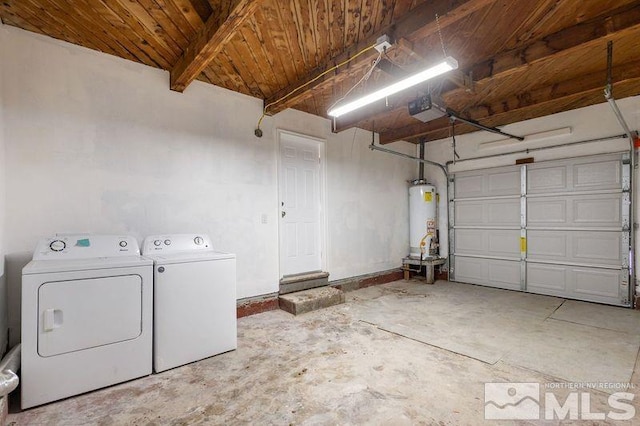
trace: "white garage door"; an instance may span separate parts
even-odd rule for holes
[[[630,170],[627,153],[607,155],[456,173],[450,189],[454,202],[450,204],[450,272],[452,280],[509,289],[623,306],[629,306],[629,256]]]

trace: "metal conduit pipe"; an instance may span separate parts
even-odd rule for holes
[[[467,161],[479,160],[484,159],[494,158],[519,154],[528,154],[532,152],[540,151],[571,146],[603,141],[618,139],[622,139],[628,137],[624,134],[617,135],[580,141],[571,142],[550,146],[535,148],[526,149],[497,154],[461,159],[463,160],[456,160],[455,163],[459,163]],[[454,163],[453,161],[449,161],[445,164],[448,166]]]
[[[17,376],[17,372],[20,368],[21,346],[19,343],[11,349],[5,356],[0,363],[0,397],[4,397],[16,389],[19,383],[19,377]]]
[[[372,143],[369,145],[369,149],[384,152],[416,161],[420,162],[424,164],[428,164],[436,166],[443,172],[448,181],[449,176],[446,167],[443,165],[429,160],[423,159],[413,156],[381,147]]]

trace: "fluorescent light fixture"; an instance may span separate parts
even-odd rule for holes
[[[338,107],[333,108],[326,113],[330,116],[337,117],[345,114],[401,91],[438,76],[447,72],[458,68],[458,63],[453,57],[447,57],[440,63],[423,71],[417,73],[381,89]]]

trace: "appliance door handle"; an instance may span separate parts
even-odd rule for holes
[[[45,332],[52,331],[56,328],[58,328],[62,325],[63,319],[62,311],[57,309],[46,309],[43,313],[43,328]]]

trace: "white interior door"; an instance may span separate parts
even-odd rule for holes
[[[280,264],[281,276],[287,276],[322,270],[322,257],[321,253],[323,232],[322,227],[321,158],[321,142],[309,138],[282,132],[280,136],[279,186],[280,200]]]

